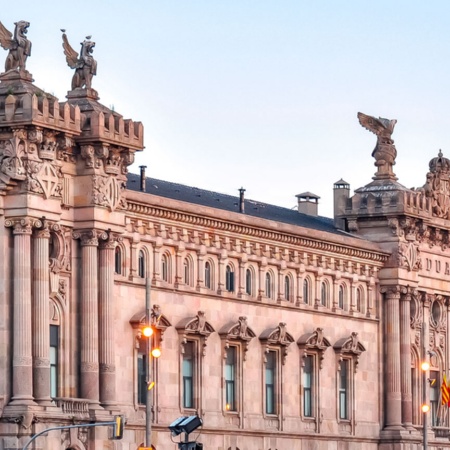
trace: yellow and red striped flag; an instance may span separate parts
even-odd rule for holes
[[[447,379],[445,374],[444,373],[442,384],[440,390],[441,388],[441,397],[442,405],[446,405],[450,406],[449,404],[450,400],[450,388],[447,382]]]

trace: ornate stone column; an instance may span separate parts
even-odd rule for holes
[[[400,339],[401,371],[402,414],[402,422],[405,428],[412,430],[416,430],[412,425],[412,394],[411,359],[410,330],[410,304],[412,295],[414,291],[412,288],[408,288],[406,293],[402,295],[400,301]]]
[[[13,348],[12,373],[13,377],[12,384],[12,397],[10,405],[31,405],[35,404],[33,400],[32,349],[32,317],[31,286],[31,246],[32,220],[28,218],[13,220],[5,220],[5,227],[13,227],[14,242],[13,259]]]
[[[381,288],[381,292],[385,295],[385,306],[384,310],[385,330],[386,347],[385,364],[386,388],[386,405],[385,409],[386,415],[386,430],[402,430],[402,403],[401,380],[400,332],[399,302],[400,298],[400,286],[387,286]]]
[[[81,310],[80,314],[81,324],[80,380],[81,390],[81,397],[91,400],[92,406],[99,403],[99,356],[98,303],[98,259],[97,255],[98,237],[100,233],[96,230],[87,230],[74,233],[74,238],[79,238],[81,242]]]
[[[100,236],[105,239],[100,242],[99,261],[99,346],[100,390],[100,403],[107,409],[112,409],[116,404],[116,379],[114,345],[115,344],[114,321],[114,252],[116,237],[110,232]]]
[[[50,341],[49,298],[49,241],[50,235],[48,223],[44,221],[39,223],[42,227],[35,231],[34,239],[33,272],[34,273],[33,282],[34,303],[33,308],[33,384],[34,396],[37,402],[42,405],[47,406],[51,406],[50,389]]]

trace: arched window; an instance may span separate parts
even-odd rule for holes
[[[183,271],[184,281],[185,285],[190,285],[190,266],[188,258],[185,258],[183,264]]]
[[[115,273],[120,275],[121,273],[122,275],[122,251],[120,247],[116,245],[115,250]]]
[[[167,282],[168,280],[168,259],[166,254],[163,254],[161,258],[161,280]]]
[[[270,273],[266,273],[265,284],[265,294],[267,298],[272,298],[272,279]]]
[[[321,285],[321,305],[326,307],[328,303],[328,285],[326,281],[323,281]]]
[[[344,299],[345,295],[344,286],[342,285],[339,286],[338,299],[338,306],[340,309],[344,309]]]
[[[234,271],[233,271],[231,266],[227,264],[226,269],[226,284],[225,282],[226,291],[231,292],[235,291],[234,290]]]
[[[138,276],[141,278],[145,278],[145,254],[143,250],[141,250],[139,251],[138,260]]]
[[[310,282],[309,278],[305,278],[303,284],[303,300],[305,304],[310,304]]]
[[[284,283],[284,294],[285,300],[290,301],[291,297],[291,285],[290,278],[289,276],[285,276]]]
[[[252,273],[250,269],[247,269],[246,272],[246,293],[247,295],[251,295],[252,293]]]
[[[359,312],[363,313],[364,311],[364,292],[361,286],[357,288],[356,295],[356,310]]]
[[[212,284],[211,279],[211,266],[210,262],[206,262],[205,265],[205,287],[209,289],[211,289]]]

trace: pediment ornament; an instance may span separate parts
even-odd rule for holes
[[[244,360],[246,359],[246,355],[250,342],[256,335],[252,329],[248,326],[247,321],[247,317],[241,316],[238,321],[232,324],[226,325],[219,333],[220,337],[225,341],[225,347],[224,358],[226,358],[226,351],[229,347],[231,341],[239,341],[243,342],[244,354]]]
[[[269,352],[271,346],[279,346],[282,351],[282,363],[284,366],[286,358],[289,345],[295,341],[291,334],[287,332],[286,323],[280,322],[277,327],[265,330],[259,337],[260,340],[265,346],[264,350],[265,354]]]
[[[324,356],[325,352],[331,345],[328,339],[324,336],[323,332],[323,328],[318,327],[315,331],[311,333],[305,334],[298,339],[297,344],[301,350],[302,362],[304,362],[304,358],[308,355],[308,351],[314,351],[318,353],[319,357],[319,367],[322,368]]]
[[[359,360],[359,358],[362,352],[367,351],[363,345],[359,340],[358,333],[354,332],[353,331],[349,337],[340,339],[335,343],[333,347],[338,357],[339,370],[340,368],[340,363],[344,358],[346,356],[351,356],[354,360],[354,370],[356,373]]]

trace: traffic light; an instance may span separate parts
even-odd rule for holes
[[[178,443],[178,446],[179,450],[203,450],[203,445],[204,444],[193,441],[195,442],[182,442]]]
[[[115,416],[115,423],[113,427],[113,439],[119,440],[118,439],[123,439],[124,421],[124,416],[120,415],[116,415],[118,416]]]

